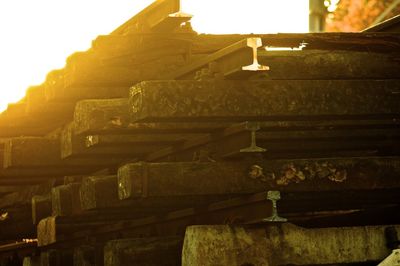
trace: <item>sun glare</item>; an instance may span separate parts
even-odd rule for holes
[[[65,59],[71,54],[76,51],[88,49],[97,35],[107,34],[152,2],[151,0],[120,0],[116,1],[102,0],[40,0],[36,1],[26,0],[0,1],[0,31],[2,38],[0,45],[0,111],[4,110],[9,102],[15,102],[23,98],[26,89],[31,85],[43,83],[47,73],[54,69],[61,68],[65,65]],[[244,1],[220,0],[182,0],[182,11],[194,15],[192,22],[194,29],[200,33],[265,33],[288,32],[306,32],[308,28],[308,0],[248,0]]]

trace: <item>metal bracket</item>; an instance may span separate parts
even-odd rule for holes
[[[242,67],[242,70],[249,71],[266,71],[270,69],[268,66],[260,65],[258,62],[258,56],[257,49],[258,47],[262,47],[262,42],[261,38],[258,37],[254,38],[247,38],[247,46],[253,49],[253,62],[251,65],[245,66]]]
[[[277,207],[277,201],[281,198],[280,196],[280,192],[278,191],[268,191],[267,194],[267,199],[271,201],[272,201],[273,206],[272,210],[272,214],[270,217],[263,219],[263,222],[287,222],[287,219],[279,216],[278,214]]]
[[[263,148],[257,146],[256,141],[256,130],[257,132],[260,128],[260,126],[258,122],[247,122],[246,127],[250,132],[251,130],[251,143],[249,147],[241,149],[240,150],[241,153],[249,153],[266,152],[267,150]]]

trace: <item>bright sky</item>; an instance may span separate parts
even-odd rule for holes
[[[9,102],[15,102],[23,97],[27,88],[31,85],[37,85],[43,82],[47,73],[54,69],[61,68],[65,65],[65,59],[71,54],[76,51],[88,49],[96,36],[109,33],[153,1],[149,0],[120,0],[116,1],[102,0],[13,0],[0,2],[0,111],[4,110]],[[182,11],[194,15],[192,22],[193,28],[200,33],[265,33],[288,32],[308,32],[308,0],[181,0]]]

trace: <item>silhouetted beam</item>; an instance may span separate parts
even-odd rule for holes
[[[266,66],[262,66],[257,63],[257,49],[262,46],[261,39],[259,38],[247,38],[242,40],[216,52],[207,56],[179,69],[175,73],[167,74],[161,78],[166,80],[173,79],[212,79],[216,73],[221,74],[220,78],[228,77],[236,75],[241,72],[259,72],[257,71],[265,72],[269,68]],[[199,73],[196,72],[201,71],[205,68],[208,69],[208,73],[205,73],[204,77]],[[211,63],[215,64],[214,70],[209,64]]]
[[[111,66],[102,64],[101,59],[96,56],[93,52],[89,51],[85,52],[79,52],[72,55],[67,59],[67,63],[64,74],[64,88],[75,87],[103,87],[107,86],[120,87],[130,86],[140,80],[140,73],[139,68],[123,66]]]
[[[265,79],[282,79],[289,80],[293,79],[297,80],[310,79],[360,79],[400,78],[400,64],[398,61],[400,54],[384,54],[367,52],[319,50],[289,51],[275,51],[265,50],[261,43],[261,39],[259,39],[259,46],[257,50],[257,55],[253,54],[249,40],[253,40],[258,39],[254,37],[246,39],[222,49],[214,53],[193,61],[193,63],[182,67],[172,73],[163,75],[162,79],[189,79],[204,80],[217,78],[237,79],[250,77],[252,75],[261,75]],[[263,66],[268,66],[270,71],[248,71],[242,67],[253,64],[253,58],[257,58],[259,63]],[[254,50],[258,47],[253,44]],[[267,70],[261,68],[257,70]]]
[[[400,162],[397,158],[365,158],[284,160],[250,160],[230,162],[200,163],[196,162],[180,163],[135,163],[122,166],[118,172],[118,194],[120,199],[137,198],[167,197],[193,195],[244,194],[276,189],[283,191],[322,191],[363,190],[383,188],[399,188],[398,176],[400,172]]]
[[[291,33],[244,35],[237,34],[219,35],[203,34],[196,36],[192,49],[205,54],[214,52],[240,40],[250,37],[260,37],[265,46],[286,47],[296,48],[302,43],[306,44],[305,50],[326,50],[333,51],[342,50],[370,52],[398,52],[400,45],[400,38],[397,34],[383,33],[332,33]]]
[[[31,201],[33,196],[38,195],[43,195],[49,193],[51,189],[51,187],[53,183],[52,181],[47,181],[49,182],[44,182],[43,184],[31,186],[27,186],[21,187],[18,191],[14,192],[2,197],[0,201],[0,208],[4,208],[9,207],[26,205],[27,206],[31,206]]]
[[[398,135],[399,121],[390,119],[380,120],[352,120],[280,121],[259,122],[260,130],[256,132],[257,145],[267,149],[265,155],[269,158],[305,158],[338,157],[343,156],[347,157],[381,155],[397,155],[396,148]],[[196,160],[209,161],[209,159],[220,160],[229,156],[248,157],[247,153],[241,153],[240,150],[251,146],[251,134],[246,123],[238,123],[204,136],[188,140],[177,146],[171,146],[147,155],[143,161],[168,161],[172,158],[176,161],[189,161]],[[204,154],[203,158],[194,155]]]
[[[366,81],[350,80],[308,80],[282,81],[223,81],[219,82],[177,81],[148,81],[140,83],[132,87],[130,99],[130,110],[133,121],[153,122],[202,121],[212,121],[281,120],[340,119],[372,119],[377,117],[395,118],[399,116],[400,108],[398,104],[400,96],[400,83],[396,80],[377,81],[373,80]]]
[[[270,51],[260,50],[258,53],[258,59],[261,64],[270,66],[270,70],[264,74],[264,79],[281,79],[288,80],[293,79],[297,80],[310,79],[322,79],[326,80],[341,79],[396,79],[400,78],[400,53],[378,53],[351,51],[329,50],[313,50],[291,51]]]
[[[112,32],[111,35],[125,35],[131,32],[151,32],[153,28],[157,27],[157,25],[171,14],[176,13],[180,11],[180,0],[160,0],[156,1],[144,9]]]
[[[77,166],[67,172],[75,171],[75,173],[79,173],[78,168],[85,169],[92,170],[99,166],[108,165],[113,162],[108,162],[104,160],[83,159],[69,160],[62,160],[60,148],[60,140],[40,137],[20,137],[18,138],[11,138],[5,143],[4,150],[4,168],[9,169],[16,169],[21,168],[21,170],[25,170],[37,168],[43,172],[47,169],[52,167],[55,168],[59,167],[61,168],[71,166]]]

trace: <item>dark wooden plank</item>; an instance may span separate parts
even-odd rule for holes
[[[302,51],[258,51],[258,59],[260,64],[269,66],[271,69],[263,74],[265,79],[281,79],[288,80],[293,79],[297,80],[310,79],[395,79],[400,77],[400,64],[399,62],[400,54],[394,53],[390,54],[352,51],[318,50],[306,50]]]
[[[49,194],[45,195],[36,195],[32,197],[32,220],[34,225],[38,224],[40,220],[44,219],[52,214],[52,205],[51,196],[52,195]]]
[[[54,187],[51,192],[51,196],[52,216],[68,216],[81,213],[82,211],[80,197],[80,189],[81,183],[70,183],[70,184],[58,186]]]
[[[73,266],[95,266],[95,248],[91,246],[79,246],[74,248],[73,257],[74,262]]]
[[[96,57],[94,53],[90,51],[78,52],[72,55],[67,59],[67,63],[64,74],[64,85],[66,88],[71,87],[94,87],[98,86],[102,87],[106,86],[121,87],[128,87],[140,80],[140,70],[136,68],[121,66],[109,66],[102,64],[100,58]]]
[[[143,32],[150,31],[162,20],[172,14],[180,11],[180,0],[162,0],[153,3],[141,11],[133,17],[112,32],[111,35],[124,35],[130,32]]]
[[[48,249],[50,250],[43,251],[40,253],[41,259],[40,257],[41,265],[42,266],[69,266],[73,265],[73,255],[72,251],[67,249],[61,250],[62,249],[57,250],[53,249]]]
[[[129,107],[127,98],[120,98],[122,99],[99,100],[88,100],[80,101],[76,106],[74,116],[74,130],[76,134],[80,134],[84,132],[93,131],[101,129],[112,129],[116,127],[121,127],[121,124],[126,124],[126,121],[129,121],[128,110]]]
[[[292,120],[317,119],[323,117],[327,119],[349,117],[346,119],[355,118],[371,119],[378,116],[396,118],[399,112],[397,103],[400,97],[399,88],[400,83],[396,80],[378,81],[356,81],[334,80],[330,81],[318,80],[304,80],[300,81],[261,81],[257,82],[241,81],[200,82],[192,81],[163,81],[143,82],[134,86],[131,90],[130,103],[130,111],[133,121],[154,122],[161,121],[166,122],[189,121],[212,121],[218,120],[222,121],[271,120]]]
[[[53,182],[49,181],[39,185],[21,187],[18,191],[8,194],[2,197],[0,203],[0,208],[4,208],[9,207],[25,205],[31,205],[31,200],[33,196],[38,195],[44,195],[50,192]]]
[[[83,179],[80,189],[81,206],[83,210],[98,209],[115,206],[118,205],[118,197],[117,180],[115,176],[89,176]]]
[[[183,243],[183,237],[165,237],[163,238],[145,238],[113,240],[107,243],[104,249],[104,258],[105,266],[139,265],[143,266],[158,265],[181,265],[181,254]]]
[[[50,72],[47,76],[44,86],[44,97],[47,102],[54,102],[58,103],[63,102],[75,102],[79,100],[86,99],[118,98],[127,97],[129,89],[129,86],[121,87],[110,86],[104,87],[98,87],[100,86],[92,87],[70,87],[66,88],[64,85],[64,70],[59,70]]]
[[[55,139],[51,139],[35,137],[20,137],[18,138],[12,138],[8,140],[5,144],[4,151],[4,168],[19,167],[31,167],[47,165],[53,165],[58,163],[60,159],[60,154],[58,141]]]
[[[307,44],[304,50],[342,50],[376,52],[397,52],[400,45],[400,39],[398,35],[387,33],[337,33],[331,32],[329,33],[290,33],[268,34],[262,34],[242,35],[238,34],[222,35],[216,35],[204,34],[198,35],[196,39],[193,43],[193,50],[199,53],[208,54],[248,37],[258,37],[262,38],[263,44],[266,46],[281,47],[297,47],[303,43]]]
[[[70,166],[77,167],[69,169],[69,172],[80,169],[79,168],[87,170],[83,172],[91,172],[98,168],[113,163],[112,160],[90,159],[81,158],[79,159],[70,158],[67,160],[63,160],[63,157],[66,152],[65,149],[66,145],[60,146],[60,138],[52,139],[54,138],[40,137],[21,137],[17,138],[11,138],[5,143],[4,150],[4,166],[5,170],[12,169],[16,170],[21,169],[27,171],[30,169],[39,168],[43,171],[47,169],[60,167],[61,168]],[[63,137],[61,141],[63,145],[65,141]],[[81,172],[77,171],[75,173],[79,174]]]
[[[382,188],[398,188],[399,160],[395,158],[348,158],[326,159],[281,160],[273,161],[269,160],[251,161],[203,163],[194,162],[182,163],[135,163],[122,166],[118,172],[118,193],[120,199],[134,198],[171,197],[176,197],[188,195],[245,194],[255,193],[266,190],[278,189],[282,191],[308,191],[363,190]]]

